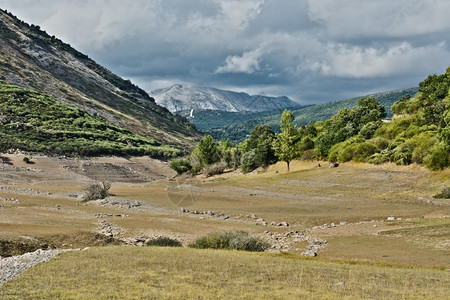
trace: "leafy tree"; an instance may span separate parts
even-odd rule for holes
[[[298,148],[296,144],[299,140],[300,136],[296,126],[292,124],[294,119],[294,115],[289,111],[285,110],[282,115],[281,120],[281,133],[275,135],[275,139],[273,141],[273,148],[277,157],[281,160],[286,162],[288,171],[290,171],[290,163],[294,158],[298,156]]]
[[[276,160],[275,153],[272,147],[273,140],[275,136],[275,133],[269,125],[265,124],[266,125],[258,125],[250,132],[250,137],[241,144],[244,154],[242,163],[244,172],[249,172],[255,169],[260,166],[267,166],[277,161]]]
[[[220,156],[221,160],[225,162],[227,166],[227,167],[231,167],[233,164],[233,149],[234,145],[230,140],[229,137],[227,140],[223,140],[219,142],[218,149]]]
[[[210,165],[215,163],[219,161],[220,159],[218,146],[214,139],[209,135],[206,135],[200,142],[197,148],[197,154],[201,164],[206,165]]]

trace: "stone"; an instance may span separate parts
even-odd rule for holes
[[[281,226],[287,227],[290,225],[288,223],[284,221],[285,222],[281,222],[280,225]]]
[[[387,217],[387,221],[395,221],[395,217]]]

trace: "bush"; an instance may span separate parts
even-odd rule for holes
[[[24,157],[23,159],[23,163],[24,162],[28,164],[32,162],[31,161],[28,157]]]
[[[450,187],[447,187],[443,189],[441,193],[435,195],[434,198],[449,199],[450,199]]]
[[[150,240],[147,242],[146,243],[147,246],[152,246],[171,247],[181,247],[182,245],[180,241],[167,237],[158,237],[158,238]]]
[[[432,149],[431,154],[425,158],[425,163],[426,167],[432,170],[440,170],[450,166],[450,154],[448,150],[442,143],[437,145]]]
[[[192,170],[192,167],[189,161],[185,159],[178,159],[180,160],[175,160],[171,161],[169,166],[179,174],[185,173],[186,172]]]
[[[223,162],[218,162],[203,168],[203,174],[208,177],[211,176],[223,173],[227,166],[227,163]]]
[[[93,184],[82,190],[85,194],[84,201],[88,201],[92,200],[103,199],[110,195],[112,195],[108,192],[111,186],[110,183],[106,182],[99,182],[101,183]]]
[[[262,252],[266,250],[270,245],[265,241],[260,238],[255,237],[251,237],[247,232],[241,231],[227,231],[229,232],[211,233],[198,239],[189,246],[193,248],[204,249],[217,249],[238,250],[258,252]]]

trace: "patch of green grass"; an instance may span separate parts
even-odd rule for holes
[[[0,294],[1,299],[198,299],[263,299],[342,298],[359,299],[363,298],[396,299],[412,298],[429,299],[445,299],[449,294],[450,279],[447,271],[428,269],[413,269],[329,262],[307,259],[296,259],[290,256],[259,254],[245,252],[201,250],[185,248],[133,247],[100,247],[87,250],[65,253],[47,263],[38,265],[2,287]]]

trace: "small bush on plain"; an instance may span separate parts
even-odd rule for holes
[[[180,241],[167,237],[158,237],[158,238],[150,240],[146,243],[147,246],[151,246],[170,247],[181,247],[182,245]]]
[[[88,201],[100,199],[103,199],[110,195],[109,190],[111,186],[110,183],[106,182],[102,182],[94,184],[93,184],[82,190],[85,194],[84,201]]]
[[[216,249],[239,250],[257,252],[263,252],[270,246],[267,242],[260,238],[250,236],[247,232],[241,231],[229,231],[227,232],[211,233],[205,236],[199,238],[189,246],[193,248],[204,249]]]

